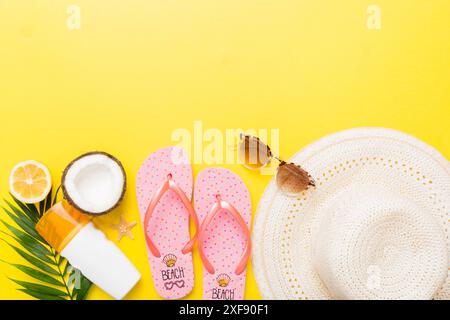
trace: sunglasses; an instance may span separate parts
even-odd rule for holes
[[[296,164],[284,161],[273,155],[270,147],[261,141],[258,137],[241,134],[238,149],[238,156],[241,164],[248,169],[253,170],[259,170],[269,165],[273,159],[278,160],[280,163],[277,169],[276,177],[276,181],[279,188],[285,194],[294,196],[299,194],[311,187],[315,187],[316,185],[314,180],[308,172]]]
[[[184,280],[178,280],[176,281],[171,281],[164,283],[164,285],[166,290],[172,290],[174,287],[175,286],[179,288],[183,288],[185,287],[185,283]]]

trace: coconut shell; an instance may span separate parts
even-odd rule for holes
[[[100,151],[92,151],[94,152],[89,152],[81,155],[75,159],[70,162],[68,166],[64,169],[61,180],[61,187],[63,194],[64,198],[68,201],[69,204],[81,212],[88,215],[94,216],[98,216],[106,214],[112,211],[117,208],[122,201],[124,197],[126,190],[127,180],[126,173],[122,164],[117,158],[108,153]],[[121,195],[119,199],[114,206],[107,210],[99,213],[94,213],[86,211],[79,207],[70,197],[65,187],[65,181],[67,173],[74,163],[83,158],[92,155],[102,155],[106,156],[117,163],[121,170],[124,177],[124,182]]]

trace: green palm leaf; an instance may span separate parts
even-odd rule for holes
[[[64,276],[68,275],[69,268],[71,267],[70,263],[66,263],[62,273],[63,273]]]
[[[13,279],[10,278],[10,280],[16,283],[26,289],[31,290],[45,294],[50,295],[59,296],[63,297],[67,295],[67,292],[64,292],[58,289],[44,285],[32,283],[30,282]]]
[[[44,300],[76,300],[85,299],[92,283],[77,270],[77,274],[78,278],[75,285],[69,284],[69,278],[73,269],[68,262],[51,248],[45,240],[39,235],[35,229],[36,224],[42,216],[50,207],[56,203],[59,187],[57,191],[54,195],[50,192],[46,199],[36,205],[24,204],[12,196],[13,202],[5,201],[8,207],[3,207],[3,210],[6,214],[15,224],[9,223],[2,219],[0,221],[8,232],[0,231],[11,238],[13,242],[0,238],[4,241],[22,258],[30,265],[7,262],[0,260],[19,270],[28,276],[37,281],[36,283],[17,279],[9,279],[21,287],[16,289],[25,293],[34,298]],[[21,246],[14,245],[13,241]]]
[[[0,219],[0,222],[4,224],[3,225],[7,227],[12,234],[16,240],[18,242],[22,244],[22,243],[26,243],[28,245],[33,246],[33,250],[32,252],[38,251],[38,252],[48,256],[52,256],[53,254],[47,247],[40,242],[37,241],[26,233],[16,228],[11,225]]]
[[[29,207],[21,202],[13,196],[11,195],[16,205],[20,206],[19,207],[22,211],[25,214],[33,221],[37,222],[39,220],[39,216],[38,215],[37,210],[33,210]],[[9,206],[11,206],[10,203]]]
[[[75,288],[74,291],[74,292],[76,296],[76,300],[83,300],[85,299],[89,289],[92,284],[87,278],[83,277],[80,281],[80,287],[79,289]]]
[[[17,247],[11,244],[6,241],[9,246],[15,251],[23,258],[32,265],[50,274],[57,275],[59,275],[58,271],[54,269],[51,265],[45,263]]]
[[[43,262],[52,264],[54,262],[49,257],[43,249],[41,252],[41,247],[39,243],[33,242],[28,243],[21,240],[15,237],[12,237],[15,241],[21,244],[23,248],[27,250],[28,252],[32,252],[34,256],[38,258],[43,261]]]
[[[43,294],[42,293],[31,290],[20,288],[17,290],[25,293],[37,299],[42,300],[67,300],[62,297]]]
[[[36,216],[40,217],[40,214],[37,208],[34,204],[25,204],[31,212],[35,213]]]
[[[46,201],[44,200],[40,202],[39,205],[39,212],[41,216],[45,210],[45,203]]]
[[[5,208],[3,208],[4,212],[22,229],[31,236],[37,240],[40,241],[44,242],[44,240],[37,232],[34,228],[36,224],[32,222],[26,218],[26,215],[21,216],[17,216]]]
[[[10,265],[15,267],[24,273],[37,280],[39,280],[45,283],[51,284],[57,286],[63,287],[64,285],[61,281],[43,272],[27,266],[18,264],[10,264]]]
[[[50,193],[49,193],[45,200],[45,202],[44,211],[41,210],[40,214],[41,216],[51,208],[53,204],[52,198],[52,194]],[[59,188],[58,187],[57,193],[59,192]]]

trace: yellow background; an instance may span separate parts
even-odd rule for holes
[[[28,159],[37,159],[49,167],[56,185],[66,164],[81,153],[93,150],[105,150],[117,156],[124,163],[129,179],[127,196],[119,210],[98,222],[113,240],[117,234],[107,224],[117,222],[119,213],[124,212],[128,220],[138,220],[134,186],[136,173],[141,162],[156,149],[173,144],[171,134],[177,127],[192,130],[194,120],[201,120],[205,129],[212,128],[280,128],[280,155],[288,157],[310,142],[332,132],[357,126],[385,126],[408,132],[433,145],[446,156],[450,157],[450,2],[446,0],[375,0],[319,0],[245,0],[212,1],[208,0],[94,0],[48,0],[32,1],[0,0],[0,195],[7,198],[9,172],[15,163]],[[134,228],[135,240],[125,239],[118,244],[142,273],[143,279],[127,298],[134,299],[157,299],[148,267],[142,228]],[[246,171],[237,165],[227,166],[240,175],[249,186],[255,207],[270,177]],[[0,267],[0,299],[26,298],[5,276],[25,277],[3,263]],[[382,11],[382,30],[369,30],[366,25],[368,5],[377,3]],[[66,27],[67,5],[74,3],[81,7],[81,29],[71,31]],[[189,298],[201,298],[201,262],[195,253],[196,286]],[[247,284],[246,298],[260,298],[251,268]],[[3,259],[19,262],[19,258],[2,243],[0,250]],[[89,298],[109,298],[98,289],[93,289]],[[195,165],[195,173],[207,165]]]

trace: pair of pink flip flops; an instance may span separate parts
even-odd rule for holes
[[[159,295],[168,299],[176,299],[184,297],[190,293],[194,285],[194,273],[192,257],[192,250],[196,241],[204,265],[203,280],[203,298],[215,300],[242,300],[244,296],[247,263],[251,252],[250,228],[251,212],[251,202],[248,189],[240,178],[229,170],[221,168],[208,168],[198,173],[194,193],[194,208],[191,203],[193,190],[193,173],[187,154],[182,148],[170,147],[159,150],[148,157],[137,174],[137,199],[147,243],[148,255],[155,287]],[[191,217],[196,227],[196,235],[191,238],[189,231],[189,221]]]

